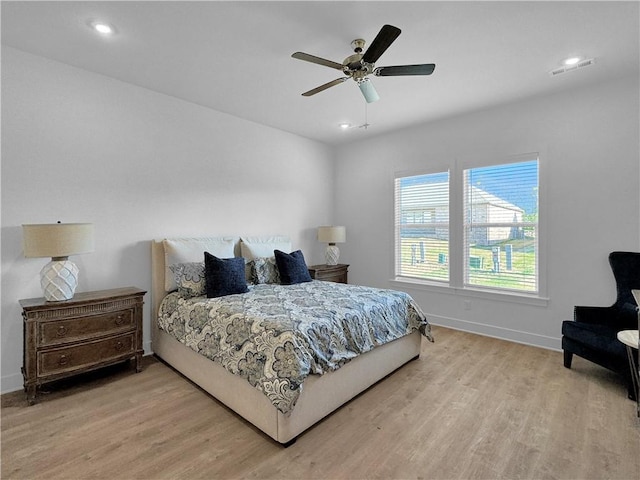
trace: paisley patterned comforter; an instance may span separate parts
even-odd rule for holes
[[[159,327],[192,349],[219,363],[230,372],[241,376],[267,396],[275,407],[285,415],[292,410],[301,392],[304,379],[310,374],[320,374],[337,369],[356,356],[417,330],[431,341],[430,327],[423,312],[408,294],[403,292],[313,280],[315,281],[291,285],[267,284],[251,285],[248,293],[215,298],[198,297],[184,298],[176,292],[169,294],[162,302],[158,319]]]

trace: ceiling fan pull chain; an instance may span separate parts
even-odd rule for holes
[[[368,122],[368,117],[367,113],[368,111],[367,104],[365,101],[365,120],[364,124],[358,126],[358,128],[362,128],[366,130],[367,130],[370,125]]]
[[[368,114],[367,116],[368,110],[367,103],[366,101],[364,105],[365,107],[365,121],[364,126],[365,130],[367,129],[369,125],[368,122]]]

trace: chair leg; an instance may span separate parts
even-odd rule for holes
[[[565,367],[570,369],[572,361],[573,353],[566,350],[564,350],[564,367]]]
[[[637,393],[635,390],[635,386],[633,382],[632,381],[628,381],[628,397],[630,400],[637,401]]]

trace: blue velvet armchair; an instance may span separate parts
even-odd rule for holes
[[[632,294],[631,290],[640,288],[640,253],[632,252],[612,252],[608,258],[615,278],[617,289],[616,303],[608,307],[586,306],[574,306],[574,320],[562,322],[562,346],[564,353],[564,366],[570,369],[574,354],[622,375],[627,383],[629,398],[636,399],[637,393],[634,389],[625,346],[617,338],[617,333],[622,330],[637,329],[639,324],[638,309]]]

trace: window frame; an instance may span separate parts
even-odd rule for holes
[[[450,164],[442,164],[418,170],[393,172],[392,206],[392,230],[394,253],[392,264],[392,282],[400,286],[451,294],[460,294],[468,296],[535,305],[547,305],[546,244],[546,211],[545,204],[546,194],[545,189],[546,183],[544,163],[545,154],[540,150],[527,153],[511,155],[488,155],[453,159]],[[465,266],[464,262],[466,257],[464,234],[465,229],[464,218],[464,171],[470,169],[503,165],[534,160],[538,160],[538,217],[537,232],[538,248],[536,262],[538,292],[486,287],[465,284]],[[396,220],[396,202],[395,183],[398,178],[444,172],[449,171],[449,280],[444,282],[397,276],[398,266]]]
[[[469,195],[473,188],[469,183],[468,175],[475,170],[484,170],[494,168],[507,167],[519,164],[535,162],[537,179],[536,193],[539,189],[539,159],[535,157],[528,160],[514,161],[479,167],[468,168],[461,171],[464,184],[464,189],[462,201],[464,211],[463,220],[463,251],[464,255],[463,264],[463,283],[465,287],[520,293],[531,295],[539,295],[539,261],[538,248],[539,236],[538,232],[539,206],[536,204],[538,217],[535,222],[525,221],[523,211],[521,221],[492,221],[488,219],[484,221],[473,221],[475,210],[469,204]],[[484,285],[472,282],[474,272],[470,264],[470,243],[474,243],[468,238],[471,233],[469,229],[474,227],[486,229],[486,235],[490,234],[491,229],[507,228],[511,229],[515,227],[525,229],[533,227],[535,232],[535,244],[534,285],[535,289],[526,290],[501,286]],[[471,220],[467,217],[471,214]]]
[[[446,222],[441,221],[435,222],[425,222],[423,210],[421,222],[412,221],[403,222],[403,217],[398,223],[398,215],[399,215],[397,199],[397,181],[401,179],[406,179],[417,176],[438,175],[447,175],[447,196],[450,195],[450,185],[451,173],[448,167],[443,170],[433,170],[416,174],[408,174],[394,177],[394,222],[393,226],[394,232],[394,238],[393,242],[394,248],[394,270],[396,278],[415,279],[414,277],[400,275],[400,267],[402,263],[402,244],[400,241],[402,228],[409,230],[416,228],[421,229],[432,228],[436,230],[439,228],[446,228],[449,233],[447,235],[450,239],[450,232],[451,224],[450,220],[451,216],[448,211],[451,200],[447,197],[447,218]],[[433,277],[423,280],[440,284],[448,284],[451,279],[451,273],[448,264],[446,278],[441,279],[436,277]],[[436,219],[436,210],[434,206],[432,218]]]
[[[411,282],[415,281],[429,283],[439,285],[446,285],[451,283],[451,266],[448,267],[448,277],[445,281],[433,278],[421,280],[414,277],[403,276],[399,274],[401,259],[401,247],[397,244],[401,234],[398,229],[397,217],[397,213],[398,206],[396,202],[396,180],[403,178],[407,178],[417,176],[429,175],[448,174],[449,192],[449,206],[451,203],[450,194],[451,196],[451,171],[449,165],[442,165],[418,171],[406,172],[399,172],[394,174],[393,187],[393,242],[394,250],[393,265],[394,279],[398,280]],[[447,225],[449,232],[449,249],[451,244],[451,214],[449,210]],[[437,223],[433,228],[437,228]]]

